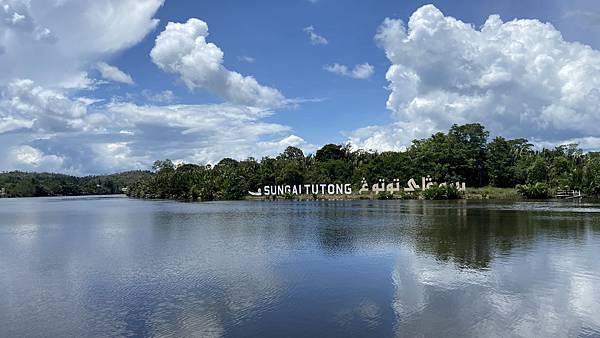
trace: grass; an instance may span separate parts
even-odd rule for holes
[[[486,186],[487,187],[475,188],[467,188],[465,195],[465,199],[486,199],[509,200],[513,200],[522,199],[515,188],[501,188]]]

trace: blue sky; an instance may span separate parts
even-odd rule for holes
[[[340,1],[237,1],[208,1],[166,2],[156,15],[161,21],[158,32],[170,21],[184,22],[191,17],[196,17],[208,23],[210,31],[209,40],[217,43],[225,53],[225,65],[244,74],[251,74],[265,84],[279,89],[290,98],[323,99],[320,103],[306,103],[297,108],[283,111],[272,118],[276,122],[291,125],[298,134],[316,144],[346,141],[342,131],[350,131],[366,125],[390,123],[391,119],[385,104],[387,97],[385,74],[389,66],[384,51],[376,46],[374,35],[384,18],[391,17],[407,20],[414,11],[424,5],[432,3],[446,14],[479,27],[492,14],[498,14],[506,21],[518,18],[535,18],[555,24],[569,40],[597,44],[596,38],[563,19],[564,14],[571,8],[595,8],[582,1],[580,6],[565,6],[556,1],[367,1],[358,0]],[[188,91],[185,87],[179,86],[169,74],[159,73],[147,56],[154,43],[155,35],[149,34],[140,44],[115,57],[113,64],[129,71],[141,83],[154,90],[171,89],[184,103],[200,103],[220,100],[206,93]],[[336,63],[352,65],[368,62],[376,68],[372,78],[362,81],[340,77],[323,70],[323,65]],[[312,25],[329,43],[323,46],[312,46],[303,28]],[[253,58],[255,62],[249,63],[240,59],[245,56]]]
[[[453,123],[483,122],[495,136],[527,137],[541,147],[576,141],[586,150],[599,150],[600,136],[591,126],[600,116],[594,106],[600,97],[600,33],[600,6],[594,1],[343,1],[323,0],[271,1],[75,0],[50,3],[46,1],[0,0],[0,115],[0,170],[42,170],[84,174],[150,167],[152,160],[169,157],[173,160],[205,163],[217,161],[221,158],[274,155],[290,144],[311,152],[326,143],[351,143],[357,148],[380,150],[403,150],[414,138],[428,137],[432,132],[445,130]]]

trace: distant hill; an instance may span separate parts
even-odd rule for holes
[[[108,175],[78,177],[61,174],[51,173],[35,173],[16,171],[0,173],[0,197],[24,197],[57,196],[92,195],[111,194],[118,194],[123,193],[122,189],[128,187],[136,182],[149,179],[154,174],[149,171],[139,171],[130,171]]]

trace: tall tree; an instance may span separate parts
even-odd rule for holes
[[[488,153],[486,163],[490,184],[497,187],[510,187],[514,185],[516,165],[515,156],[513,152],[513,149],[509,141],[504,138],[499,136],[489,143],[488,148]]]

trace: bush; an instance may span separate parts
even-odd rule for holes
[[[381,200],[389,200],[394,199],[394,195],[392,193],[385,191],[384,192],[380,192],[376,195],[376,199]]]
[[[522,196],[528,199],[545,199],[550,197],[550,190],[546,184],[537,182],[539,183],[532,184],[517,185],[517,192]]]
[[[462,196],[461,192],[454,186],[450,185],[445,186],[434,186],[427,189],[422,192],[422,197],[427,200],[441,200],[460,199]]]

